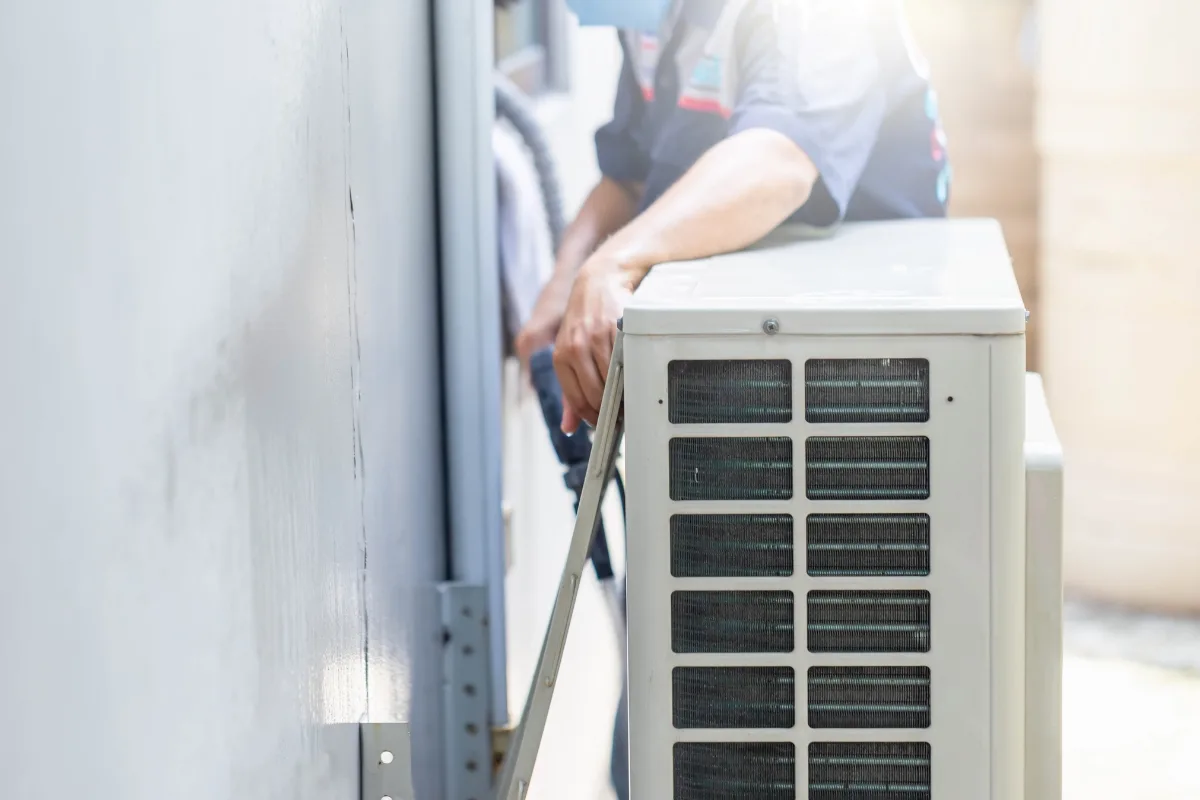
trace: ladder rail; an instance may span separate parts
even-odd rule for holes
[[[543,735],[582,576],[585,571],[595,534],[601,519],[601,506],[607,486],[612,479],[624,428],[622,412],[624,381],[623,333],[618,329],[595,432],[592,450],[570,545],[542,648],[523,712],[504,760],[497,783],[496,800],[524,800],[529,788],[536,759]]]

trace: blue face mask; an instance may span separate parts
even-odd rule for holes
[[[657,32],[663,17],[671,5],[672,0],[567,0],[567,4],[578,17],[581,25],[590,26],[607,26],[644,32]]]

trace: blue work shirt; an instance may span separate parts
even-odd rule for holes
[[[624,59],[612,119],[595,136],[599,167],[608,178],[644,185],[640,211],[648,207],[716,143],[742,131],[759,128],[773,129],[797,143],[821,174],[808,201],[790,221],[826,228],[842,221],[945,216],[949,196],[950,170],[935,96],[904,19],[902,0],[677,0],[657,32],[620,31]]]

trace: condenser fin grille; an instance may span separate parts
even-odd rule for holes
[[[674,744],[674,800],[796,800],[796,751],[793,743],[681,743]]]
[[[806,479],[807,497],[812,500],[903,500],[926,499],[930,496],[930,443],[927,437],[812,437],[806,441]]]
[[[668,365],[668,417],[671,424],[772,423],[786,423],[792,421],[792,364],[786,360],[675,360]]]
[[[811,729],[915,729],[928,728],[931,720],[930,685],[930,671],[928,667],[812,667],[808,673],[808,724]]]
[[[672,594],[672,648],[675,653],[773,653],[793,651],[795,635],[795,599],[791,591],[677,591]]]
[[[807,597],[807,635],[808,651],[816,653],[912,653],[929,651],[931,619],[930,596],[929,591],[913,590],[909,591],[811,591]]]
[[[673,725],[679,729],[787,729],[795,726],[796,694],[795,673],[792,667],[679,667],[673,670]]]
[[[809,787],[808,800],[931,800],[931,749],[929,744],[918,742],[896,742],[892,743],[812,743],[809,747]]]
[[[671,552],[671,568],[673,577],[772,577],[791,576],[794,571],[794,520],[790,514],[714,514],[692,515],[673,515],[670,522]]]
[[[815,359],[805,362],[805,419],[811,423],[917,423],[929,421],[929,362],[924,359]]]
[[[813,514],[806,518],[807,547],[807,573],[814,577],[832,577],[928,576],[930,572],[930,517],[925,514]]]
[[[789,500],[793,493],[793,447],[791,438],[780,437],[746,438],[742,437],[716,437],[712,438],[675,438],[670,441],[670,498],[675,501],[750,500]]]

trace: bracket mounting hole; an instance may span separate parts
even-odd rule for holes
[[[380,756],[380,762],[385,765],[393,763],[394,757],[393,753],[389,751],[383,751]]]

